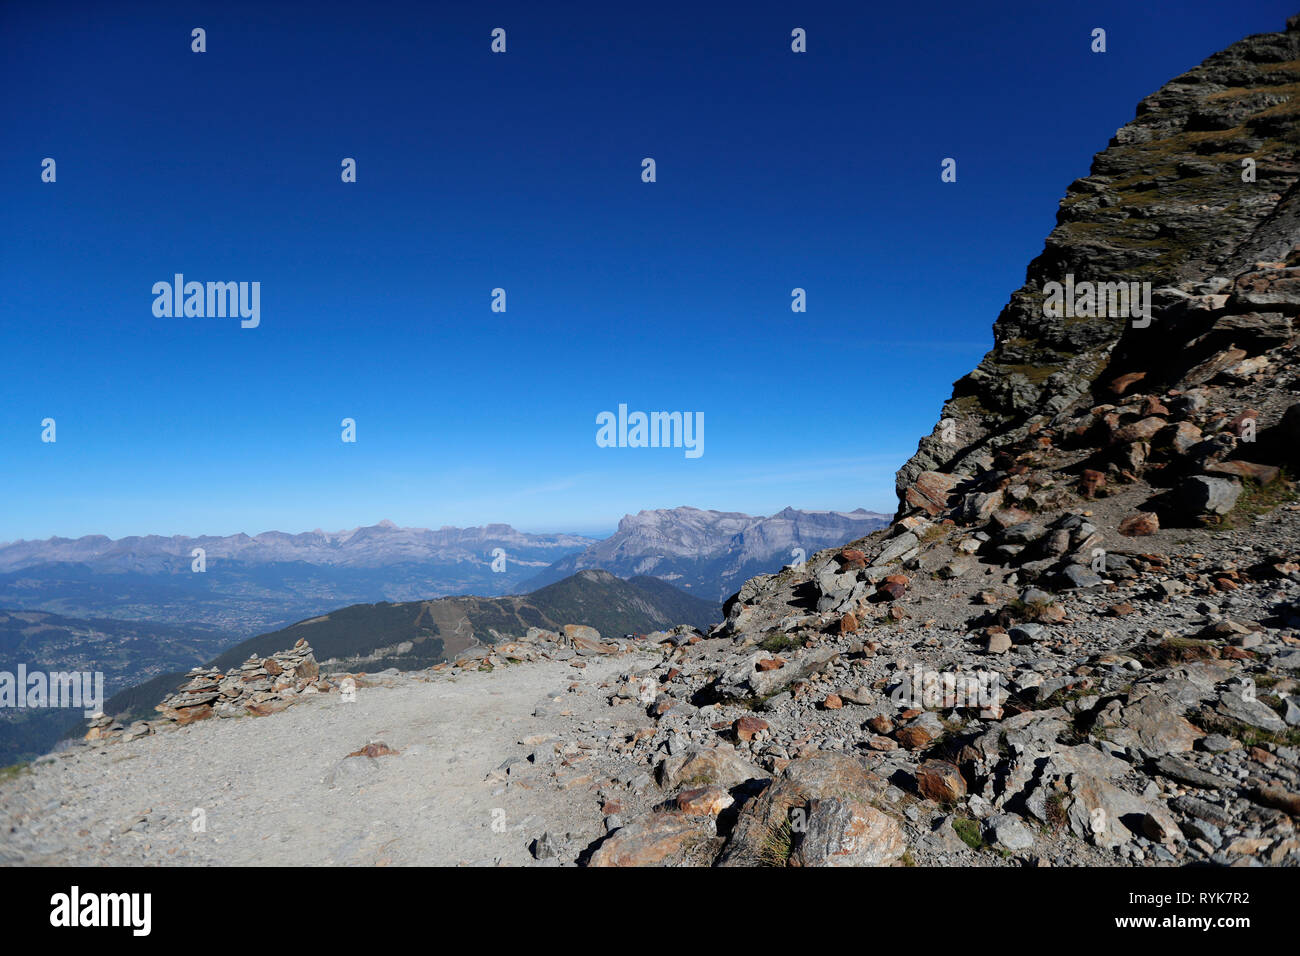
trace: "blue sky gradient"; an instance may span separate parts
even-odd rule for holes
[[[1266,2],[1000,4],[528,4],[13,3],[0,4],[0,540],[86,534],[186,534],[339,529],[389,518],[405,526],[507,522],[527,530],[608,531],[626,511],[681,505],[768,514],[783,507],[894,510],[893,474],[933,425],[950,388],[992,344],[990,326],[1053,226],[1057,201],[1147,93],[1245,34],[1282,30],[1289,5]],[[245,331],[234,319],[154,318],[152,284],[179,272],[196,281],[261,281],[261,327]],[[705,451],[597,448],[595,416],[622,403],[634,409],[704,412]],[[940,160],[957,158],[958,182],[940,183]],[[507,29],[508,53],[490,53],[490,30]],[[1107,29],[1108,53],[1090,53],[1090,30]],[[341,158],[357,158],[358,182],[340,182]],[[791,288],[807,289],[808,313],[790,312]],[[808,30],[808,53],[790,52],[792,28]],[[190,52],[192,27],[207,29],[207,53]],[[492,288],[507,289],[508,312],[489,311]],[[342,418],[357,419],[358,443],[340,441]],[[39,441],[44,417],[57,419],[57,444]],[[41,183],[40,161],[56,158],[58,182]],[[640,182],[644,156],[656,158],[658,182]]]

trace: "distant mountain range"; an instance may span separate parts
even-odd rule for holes
[[[801,511],[789,507],[769,517],[680,507],[641,512],[623,518],[615,535],[592,544],[580,552],[563,557],[526,583],[526,587],[537,587],[562,578],[584,568],[602,568],[623,577],[649,574],[708,600],[721,600],[736,592],[744,581],[757,574],[772,572],[824,548],[846,543],[887,525],[892,516],[859,509],[851,512]]]
[[[817,550],[860,537],[887,523],[887,516],[866,511],[820,512],[787,509],[770,517],[678,507],[627,515],[607,541],[573,534],[530,534],[499,523],[476,528],[406,529],[388,521],[347,531],[192,537],[136,536],[113,540],[102,535],[0,544],[0,606],[36,609],[80,618],[103,617],[212,626],[235,637],[256,635],[340,606],[362,603],[415,601],[459,594],[498,596],[530,592],[584,569],[603,568],[622,578],[653,575],[709,602],[723,600],[753,574],[773,571]],[[191,569],[196,547],[205,551],[206,571],[198,574]]]
[[[460,593],[496,595],[524,592],[524,582],[564,555],[585,549],[596,539],[569,534],[528,534],[501,523],[474,528],[406,529],[385,520],[373,526],[337,532],[239,534],[225,537],[137,536],[114,540],[101,535],[0,544],[0,606],[38,608],[76,616],[103,616],[216,626],[234,635],[251,635],[346,604],[382,601],[407,601]],[[205,551],[206,571],[194,573],[192,553],[197,547]]]

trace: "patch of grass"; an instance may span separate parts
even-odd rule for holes
[[[904,867],[916,867],[917,864],[909,848],[902,855],[898,860],[897,865]]]
[[[1211,713],[1202,715],[1200,722],[1203,729],[1210,733],[1218,733],[1238,739],[1246,747],[1273,744],[1277,746],[1293,747],[1300,745],[1300,727],[1273,732],[1263,730],[1218,714]]]
[[[1039,365],[1022,364],[1018,365],[1003,365],[1002,368],[1007,375],[1021,375],[1029,382],[1036,385],[1044,382],[1053,374],[1063,369],[1062,365]]]
[[[956,415],[948,417],[962,417],[966,415],[985,415],[990,414],[990,410],[982,404],[978,395],[974,394],[967,394],[950,399],[948,405]]]
[[[951,826],[965,844],[973,850],[980,850],[986,847],[979,824],[975,820],[957,817],[953,819]]]
[[[1039,621],[1048,614],[1049,609],[1054,607],[1056,602],[1052,600],[1028,603],[1017,598],[1008,603],[1007,607],[1013,617],[1021,621]]]
[[[1064,796],[1060,793],[1054,793],[1045,801],[1045,808],[1047,819],[1047,824],[1052,830],[1057,831],[1063,830],[1067,822],[1067,816],[1064,805]]]
[[[686,790],[713,785],[716,781],[715,777],[712,773],[705,771],[700,771],[688,777],[682,778],[678,783],[679,790]]]
[[[1096,692],[1092,689],[1076,688],[1072,689],[1062,688],[1048,697],[1034,703],[1032,709],[1036,710],[1049,709],[1062,706],[1068,702],[1089,696],[1094,696]]]
[[[786,867],[793,851],[793,831],[790,821],[786,819],[770,828],[763,841],[759,856],[760,865],[771,867]]]
[[[1180,636],[1173,636],[1162,640],[1156,644],[1137,649],[1134,656],[1149,666],[1166,666],[1198,660],[1219,658],[1219,646],[1212,641]]]
[[[935,524],[926,529],[922,534],[920,538],[921,542],[926,543],[946,537],[954,530],[955,525],[951,525]]]
[[[1220,527],[1238,528],[1249,525],[1256,518],[1269,513],[1281,505],[1296,501],[1298,497],[1296,484],[1287,468],[1283,468],[1279,477],[1265,486],[1252,479],[1244,479],[1242,483],[1242,491],[1232,511],[1221,520]]]
[[[0,783],[8,782],[20,776],[31,772],[30,762],[20,762],[0,768]]]
[[[794,636],[784,632],[774,631],[766,636],[757,646],[764,651],[775,653],[795,648],[802,648],[807,644],[808,634],[801,634]]]

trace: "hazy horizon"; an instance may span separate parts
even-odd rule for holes
[[[39,542],[54,539],[75,540],[84,537],[102,536],[115,540],[132,537],[190,538],[209,537],[230,537],[241,533],[253,537],[266,533],[278,533],[296,535],[317,532],[334,535],[382,525],[387,522],[401,529],[431,530],[480,528],[503,523],[521,533],[540,535],[570,535],[602,539],[610,537],[617,532],[617,526],[622,517],[642,511],[667,510],[697,506],[680,504],[655,508],[642,508],[626,512],[609,524],[595,524],[585,530],[580,530],[569,527],[523,527],[506,522],[482,521],[461,525],[443,524],[420,524],[394,520],[387,516],[373,521],[365,521],[340,528],[315,527],[294,529],[270,527],[251,532],[245,528],[222,531],[205,530],[172,532],[134,531],[123,534],[108,534],[98,531],[90,531],[74,534],[53,534],[28,538],[0,539],[0,547],[26,542]],[[801,508],[796,505],[789,505],[766,512],[740,512],[756,517],[770,517],[789,507],[802,512],[847,514],[861,509],[875,514],[893,514],[893,509],[885,512],[859,506],[852,508]],[[698,508],[703,511],[736,512],[740,509]]]

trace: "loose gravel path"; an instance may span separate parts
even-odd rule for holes
[[[68,751],[39,761],[30,770],[0,784],[0,863],[24,865],[279,865],[485,865],[530,863],[528,842],[548,830],[593,839],[601,834],[601,816],[577,769],[567,789],[562,778],[547,785],[510,784],[495,769],[509,756],[522,757],[544,738],[562,741],[608,707],[598,684],[647,661],[635,656],[589,659],[584,670],[551,660],[455,676],[402,675],[385,679],[390,686],[361,687],[353,704],[331,692],[265,718],[215,719],[130,741]],[[384,741],[398,755],[346,758],[372,741]],[[539,703],[562,694],[543,717],[532,716]]]

